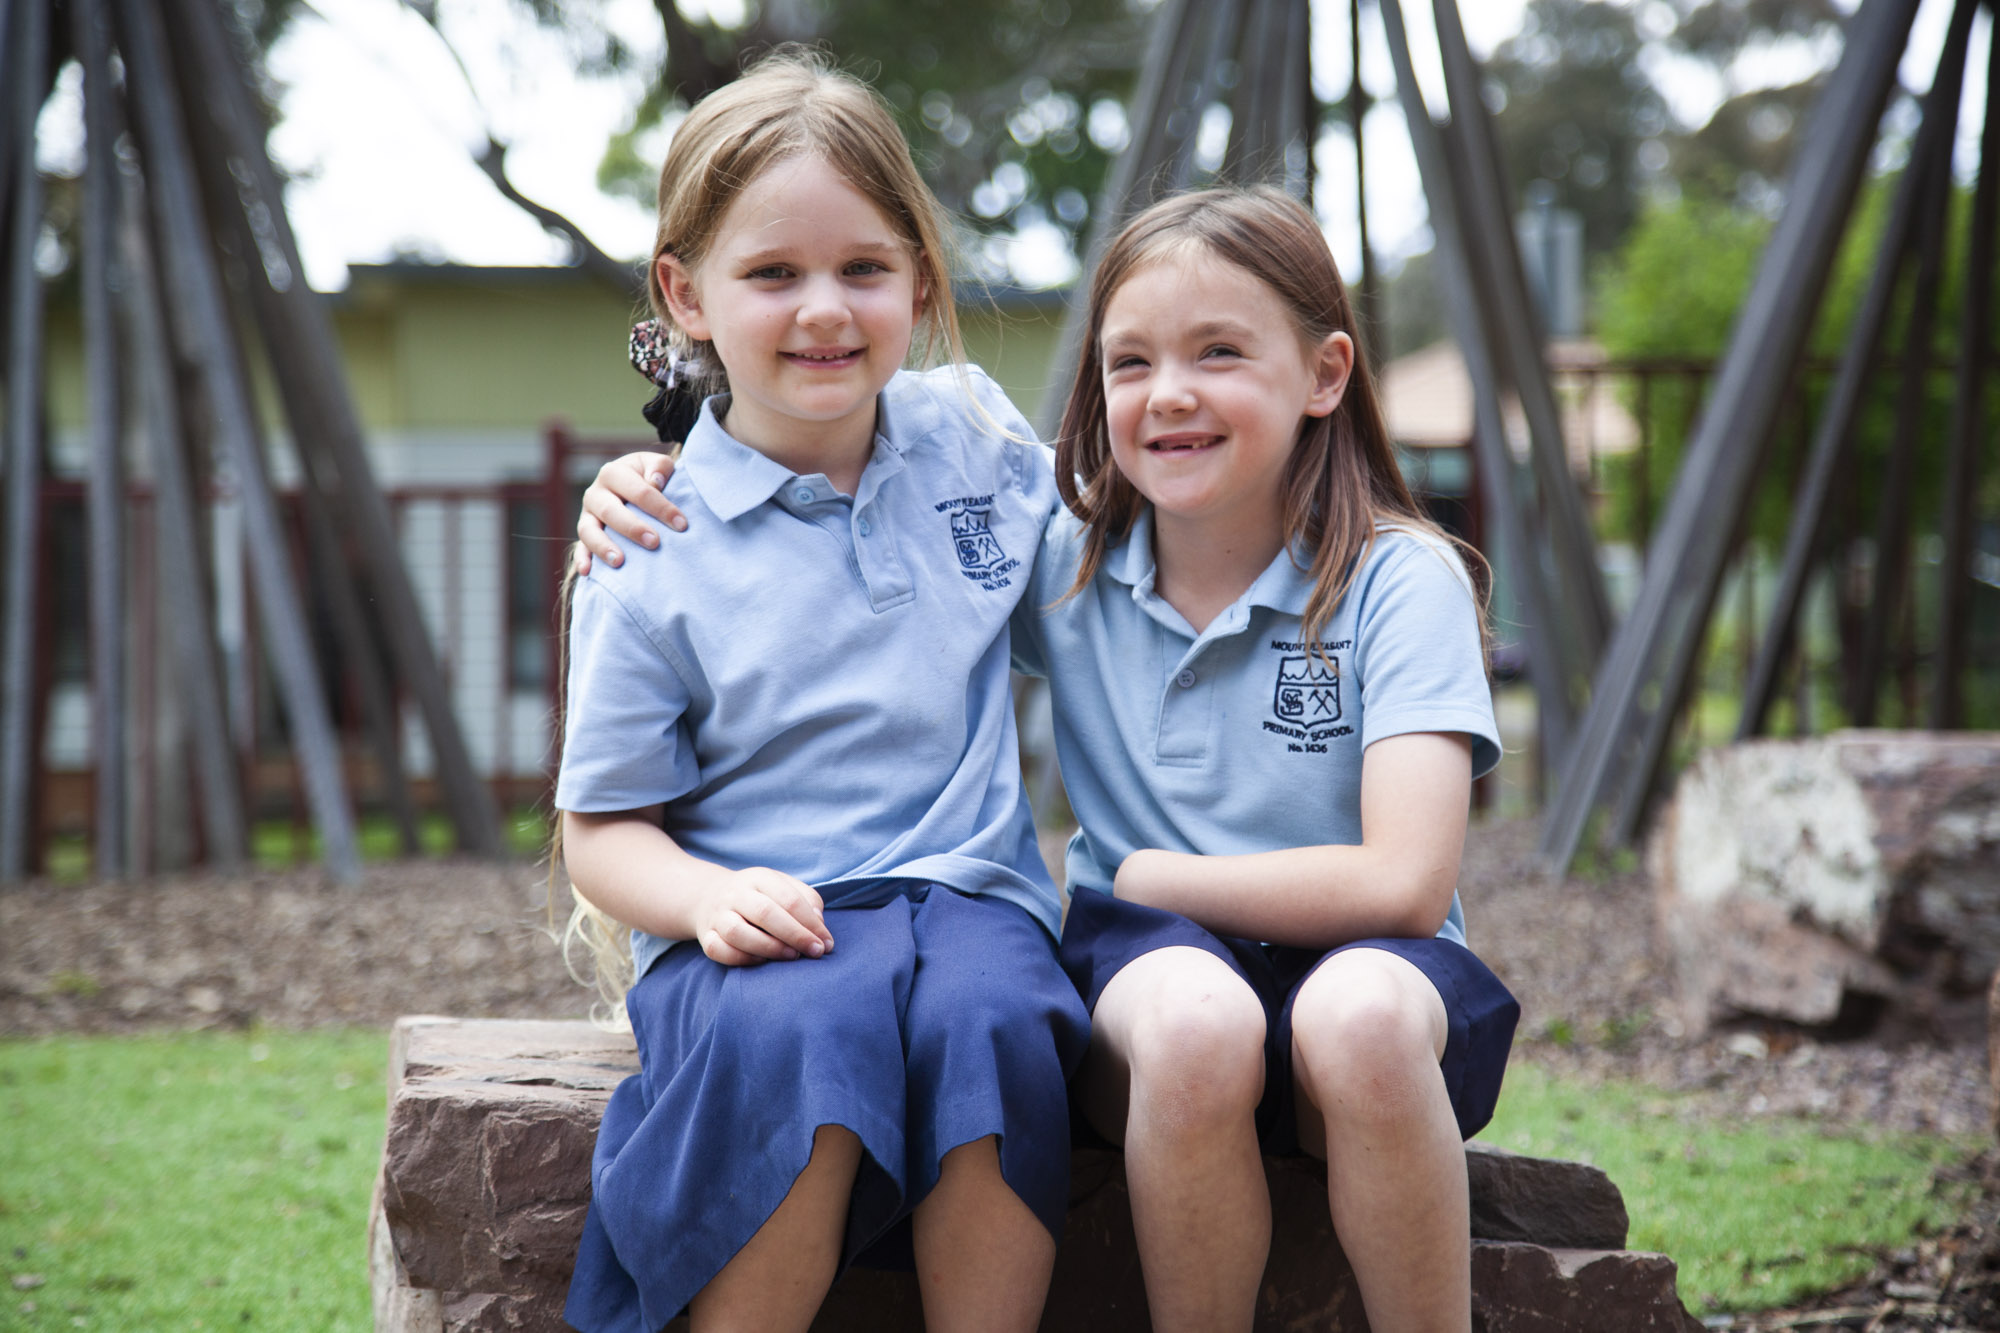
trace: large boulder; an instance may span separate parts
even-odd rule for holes
[[[1681,777],[1649,848],[1659,926],[1672,951],[1684,1020],[1696,1032],[1723,1018],[1754,1014],[1814,1027],[1859,1020],[1897,1006],[1924,1010],[1982,995],[2000,963],[2000,734],[1850,731],[1812,739],[1752,741],[1705,751]]]
[[[391,1042],[389,1126],[369,1239],[376,1333],[486,1333],[491,1330],[556,1330],[589,1192],[589,1163],[598,1115],[618,1081],[638,1068],[630,1038],[581,1024],[404,1018]],[[1473,1280],[1476,1323],[1486,1333],[1687,1333],[1697,1329],[1675,1295],[1675,1266],[1662,1256],[1623,1251],[1627,1220],[1620,1192],[1602,1172],[1582,1164],[1526,1158],[1478,1146],[1468,1148],[1474,1244]],[[1072,1163],[1072,1202],[1043,1328],[1110,1333],[1149,1327],[1120,1153],[1106,1149],[1078,1149]],[[1257,1327],[1351,1333],[1367,1328],[1355,1284],[1330,1230],[1323,1164],[1266,1159],[1276,1225]],[[923,1326],[913,1277],[855,1269],[838,1282],[814,1327],[822,1333],[917,1333]]]

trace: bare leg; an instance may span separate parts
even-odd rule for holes
[[[1423,973],[1408,961],[1386,951],[1356,948],[1327,961],[1302,987],[1294,1006],[1293,1048],[1302,1146],[1327,1160],[1333,1226],[1356,1275],[1371,1328],[1381,1333],[1470,1333],[1470,1253],[1467,1187],[1462,1144],[1438,1064],[1449,1032],[1442,999]]]
[[[958,1333],[962,1330],[1031,1333],[1040,1320],[1054,1263],[1056,1242],[1044,1225],[1006,1182],[1000,1172],[996,1138],[990,1135],[950,1150],[942,1160],[939,1182],[913,1213],[914,1247],[926,1326],[933,1333]]]
[[[689,1303],[692,1330],[756,1333],[804,1333],[813,1320],[836,1274],[843,1241],[847,1208],[862,1152],[859,1137],[842,1127],[827,1124],[816,1129],[812,1156],[782,1203],[750,1240]]]
[[[1204,950],[1176,946],[1145,954],[1122,969],[1104,989],[1093,1017],[1093,1038],[1078,1078],[1079,1096],[1093,1125],[1113,1143],[1122,1143],[1138,1245],[1153,1328],[1157,1331],[1250,1329],[1270,1243],[1271,1211],[1254,1116],[1264,1082],[1264,1011],[1251,989],[1225,964]]]

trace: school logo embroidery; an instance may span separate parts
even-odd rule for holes
[[[1341,715],[1338,662],[1308,655],[1281,657],[1273,702],[1273,711],[1280,721],[1298,726],[1310,727],[1338,721]]]
[[[1003,562],[1008,557],[990,530],[990,508],[966,508],[951,514],[951,531],[960,565],[965,571],[984,572]]]
[[[1262,731],[1283,738],[1287,753],[1328,754],[1334,741],[1354,736],[1354,726],[1342,722],[1340,652],[1351,649],[1351,639],[1316,644],[1272,639],[1268,646],[1279,653],[1271,706],[1273,716],[1261,719]]]
[[[995,496],[988,494],[950,498],[934,503],[934,511],[948,516],[950,536],[961,574],[987,591],[1009,588],[1014,580],[1008,575],[1021,567],[1021,561],[1008,555],[992,531],[991,517]]]

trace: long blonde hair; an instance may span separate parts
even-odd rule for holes
[[[1486,564],[1477,551],[1442,531],[1415,500],[1401,473],[1344,284],[1316,220],[1299,201],[1271,186],[1215,188],[1170,197],[1141,212],[1114,238],[1095,273],[1089,296],[1087,330],[1056,443],[1056,481],[1065,503],[1085,524],[1083,549],[1070,596],[1090,585],[1110,548],[1129,534],[1146,501],[1114,464],[1107,434],[1102,355],[1103,324],[1111,298],[1137,269],[1178,252],[1194,251],[1230,264],[1265,284],[1284,303],[1305,346],[1317,346],[1335,331],[1347,334],[1355,346],[1353,365],[1340,403],[1328,417],[1304,417],[1281,482],[1284,538],[1295,560],[1304,555],[1314,586],[1304,611],[1301,638],[1315,645],[1366,558],[1380,524],[1413,529],[1458,549],[1474,579],[1484,643]]]
[[[787,45],[756,61],[741,77],[701,100],[675,132],[660,175],[658,225],[646,276],[649,304],[683,363],[681,389],[699,397],[728,390],[726,373],[707,342],[694,339],[674,322],[659,284],[659,258],[670,254],[694,270],[712,248],[731,202],[769,167],[800,156],[819,155],[883,213],[910,247],[925,294],[916,352],[924,359],[964,360],[951,283],[950,233],[944,211],[916,169],[907,143],[884,100],[863,81],[838,69],[823,52]],[[559,934],[556,929],[561,852],[561,814],[554,816],[548,864],[548,915],[572,976],[598,992],[592,1018],[609,1027],[627,1023],[622,1000],[634,981],[628,928],[569,889],[573,908]],[[576,568],[573,548],[557,598],[558,680],[567,681],[569,609]],[[555,752],[560,755],[565,735],[561,710],[554,721]]]

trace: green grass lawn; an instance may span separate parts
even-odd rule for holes
[[[1718,1125],[1688,1117],[1677,1099],[1639,1085],[1588,1086],[1554,1079],[1535,1066],[1510,1066],[1495,1121],[1479,1137],[1509,1151],[1590,1162],[1606,1171],[1623,1192],[1631,1222],[1630,1247],[1663,1252],[1678,1261],[1682,1300],[1695,1313],[1778,1306],[1864,1277],[1875,1261],[1862,1247],[1898,1243],[1952,1216],[1954,1200],[1936,1195],[1930,1186],[1935,1167],[1978,1150],[1979,1143],[1933,1137],[1833,1134],[1792,1118]]]
[[[254,1033],[0,1042],[0,1251],[11,1284],[0,1289],[0,1329],[98,1329],[132,1333],[200,1329],[367,1330],[371,1325],[365,1242],[366,1215],[383,1132],[386,1035],[378,1032]]]
[[[382,1032],[262,1032],[0,1042],[0,1254],[10,1286],[0,1287],[0,1330],[92,1328],[130,1333],[229,1328],[331,1333],[370,1327],[364,1228],[384,1118]],[[1626,1194],[1634,1248],[1662,1250],[1680,1262],[1682,1297],[1697,1311],[1773,1306],[1858,1276],[1870,1261],[1848,1247],[1898,1242],[1948,1209],[1929,1191],[1932,1168],[1973,1146],[1940,1139],[1831,1136],[1793,1121],[1724,1126],[1692,1122],[1675,1099],[1641,1087],[1560,1082],[1529,1065],[1510,1069],[1498,1119],[1481,1137],[1506,1149],[1590,1161],[1607,1170]]]

